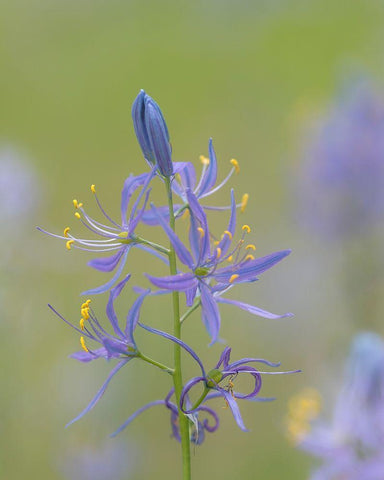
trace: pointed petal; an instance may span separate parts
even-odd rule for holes
[[[217,163],[216,156],[212,142],[212,138],[209,141],[209,157],[210,161],[200,185],[199,192],[197,192],[197,196],[200,196],[212,189],[216,182],[217,176]]]
[[[210,344],[211,345],[217,341],[219,333],[220,327],[220,315],[218,307],[215,300],[208,287],[201,282],[200,285],[202,310],[202,316],[203,322],[212,340]]]
[[[127,344],[120,341],[116,339],[106,337],[106,338],[103,339],[103,344],[107,352],[108,358],[109,359],[114,358],[118,358],[122,355],[127,355],[128,353],[127,348]]]
[[[125,329],[125,333],[128,340],[130,342],[134,345],[136,345],[135,343],[133,334],[139,320],[141,306],[145,298],[150,292],[149,289],[145,291],[136,299],[128,313],[126,325]]]
[[[191,217],[195,216],[202,228],[204,233],[203,237],[200,239],[199,243],[201,246],[199,250],[200,252],[199,259],[199,263],[207,259],[210,255],[210,235],[208,227],[207,218],[205,213],[203,209],[199,203],[195,195],[189,190],[186,191],[187,198],[191,213]]]
[[[215,367],[217,369],[219,369],[223,364],[223,369],[227,369],[230,358],[231,352],[231,348],[226,346],[222,353],[218,362]]]
[[[194,300],[196,296],[197,288],[197,284],[195,287],[190,289],[185,292],[186,296],[186,304],[189,308],[190,307],[193,305]]]
[[[72,358],[84,363],[87,363],[93,360],[97,359],[101,357],[106,358],[108,357],[108,353],[104,347],[101,347],[101,348],[87,352],[83,350],[74,353],[70,355],[70,358]]]
[[[192,163],[188,162],[174,162],[174,173],[180,173],[181,183],[182,187],[180,189],[179,183],[173,182],[172,186],[175,193],[181,197],[183,196],[185,189],[189,188],[193,191],[196,185],[196,176],[195,169]]]
[[[132,246],[127,246],[126,248],[125,246],[125,251],[120,263],[119,267],[112,279],[105,284],[99,287],[82,292],[82,295],[87,295],[98,294],[103,293],[107,291],[113,286],[120,276],[124,268],[126,262],[127,256],[131,247]]]
[[[270,312],[264,310],[252,305],[234,300],[232,300],[220,297],[216,297],[216,301],[219,303],[224,303],[233,305],[238,307],[254,315],[255,315],[270,319],[278,319],[287,317],[291,317],[294,315],[291,313],[287,313],[280,315],[274,314]]]
[[[191,355],[199,365],[201,369],[203,375],[205,378],[205,371],[202,363],[198,356],[193,350],[193,349],[186,344],[186,343],[167,333],[157,329],[148,326],[141,323],[139,323],[140,326],[146,330],[157,335],[161,336],[178,344],[179,345]]]
[[[154,277],[148,274],[145,274],[146,276],[156,287],[173,291],[184,291],[188,290],[197,286],[198,282],[194,274],[192,273],[184,273],[175,275],[162,277]]]
[[[178,237],[164,220],[162,216],[158,214],[156,209],[152,204],[151,206],[153,211],[156,216],[157,213],[159,223],[169,238],[175,250],[178,257],[182,263],[190,268],[193,268],[194,264],[191,254]]]
[[[90,266],[100,271],[105,272],[109,272],[115,269],[120,260],[120,259],[124,252],[125,248],[124,245],[118,252],[118,253],[111,256],[93,259],[88,262],[88,266]]]
[[[69,422],[66,426],[67,427],[76,422],[92,409],[96,405],[103,395],[110,382],[114,376],[130,359],[130,358],[121,361],[115,366],[108,376],[107,379],[102,386],[95,396],[88,405],[79,415]]]
[[[226,400],[232,412],[234,418],[237,424],[243,431],[247,432],[248,430],[245,426],[238,406],[236,400],[232,397],[231,393],[223,389],[220,389],[220,391]]]
[[[150,173],[145,173],[138,176],[131,175],[125,180],[121,196],[121,213],[122,225],[126,228],[128,225],[127,216],[127,212],[128,206],[132,196],[137,188],[144,185],[150,176],[151,177],[152,172]]]
[[[134,102],[132,106],[132,116],[135,133],[145,159],[150,165],[154,165],[155,162],[147,131],[145,124],[145,98],[146,94],[144,90],[141,90]]]
[[[117,316],[115,312],[114,306],[114,302],[119,295],[126,284],[129,280],[131,276],[129,273],[124,279],[113,288],[111,290],[109,295],[109,299],[106,308],[106,313],[109,320],[115,332],[119,337],[124,338],[124,335],[119,325]]]
[[[188,398],[186,398],[188,395],[193,386],[194,386],[202,382],[203,382],[204,386],[205,386],[206,379],[205,376],[201,376],[197,377],[194,377],[185,384],[182,390],[180,397],[180,407],[183,412],[187,414],[193,413],[194,412],[198,410],[198,408],[195,409],[189,408],[188,402]],[[186,403],[188,405],[183,405]]]

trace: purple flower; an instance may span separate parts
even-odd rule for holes
[[[241,399],[245,400],[262,401],[274,400],[271,398],[264,398],[258,397],[262,383],[261,374],[283,374],[300,372],[298,370],[294,372],[261,372],[248,364],[253,363],[262,363],[272,367],[278,367],[281,363],[274,363],[258,358],[244,358],[235,362],[230,363],[231,348],[226,347],[223,351],[215,367],[207,373],[193,378],[185,385],[181,393],[180,404],[182,411],[187,414],[197,414],[203,407],[207,408],[203,403],[215,398],[222,397],[231,411],[237,424],[243,431],[247,431],[241,416],[239,408],[236,400]],[[235,391],[233,382],[237,376],[243,374],[247,374],[251,375],[254,384],[252,390],[246,394]],[[204,389],[198,401],[192,407],[189,399],[192,388],[200,383]]]
[[[134,101],[132,108],[132,115],[135,132],[144,156],[150,166],[157,166],[162,176],[167,177],[173,175],[173,165],[171,155],[171,148],[168,130],[166,123],[160,108],[154,100],[142,89]]]
[[[151,172],[137,176],[130,175],[125,181],[121,197],[121,224],[117,223],[106,213],[97,196],[95,186],[91,185],[91,190],[101,211],[108,221],[110,225],[105,225],[94,219],[87,214],[82,204],[75,200],[73,202],[75,209],[75,215],[89,231],[103,239],[87,239],[76,237],[70,233],[69,227],[64,229],[63,235],[57,235],[38,228],[39,230],[52,236],[64,240],[68,251],[72,248],[93,252],[117,252],[110,256],[89,260],[88,265],[102,272],[110,272],[117,269],[112,279],[102,286],[84,291],[83,295],[99,294],[107,291],[114,285],[121,275],[125,265],[129,251],[133,246],[149,252],[164,261],[168,260],[145,241],[136,235],[135,231],[144,212],[150,192],[148,188],[150,182],[155,174],[155,169]],[[135,192],[140,188],[141,189],[128,215],[128,207]],[[143,205],[139,208],[140,202],[144,198]]]
[[[120,327],[114,307],[114,303],[116,299],[120,294],[131,275],[127,275],[124,280],[110,291],[109,298],[106,309],[106,314],[114,333],[110,334],[101,324],[96,317],[90,305],[90,299],[81,305],[81,317],[79,327],[68,321],[50,305],[51,310],[81,335],[80,340],[82,350],[71,355],[72,358],[85,363],[101,358],[109,359],[120,359],[119,363],[113,368],[105,382],[92,400],[82,412],[67,425],[69,425],[80,419],[96,405],[104,393],[109,383],[115,374],[128,362],[139,355],[134,336],[134,332],[139,320],[140,309],[144,299],[149,292],[149,290],[141,294],[135,301],[129,311],[124,329]],[[95,342],[101,346],[95,349],[89,347],[88,342]]]
[[[152,283],[159,288],[169,291],[180,291],[185,292],[188,306],[192,306],[194,301],[200,302],[202,307],[202,320],[213,342],[217,342],[220,328],[220,315],[217,303],[226,303],[235,305],[253,314],[272,319],[281,318],[292,314],[276,315],[253,306],[233,300],[222,298],[221,295],[238,283],[253,282],[257,280],[259,275],[270,268],[288,255],[290,250],[280,251],[257,259],[250,252],[255,250],[255,245],[249,244],[244,246],[245,235],[251,231],[249,225],[243,225],[241,238],[233,246],[236,226],[236,205],[233,190],[231,194],[231,213],[229,223],[220,240],[212,241],[205,213],[194,194],[189,189],[186,193],[191,214],[189,238],[191,253],[187,248],[170,228],[154,207],[153,212],[157,217],[160,224],[170,239],[179,259],[191,271],[172,276],[160,277],[147,276]]]
[[[300,172],[300,204],[304,221],[320,235],[336,239],[352,238],[357,234],[367,235],[372,229],[382,225],[384,205],[384,102],[383,95],[373,89],[369,82],[355,82],[339,97],[329,113],[325,116],[306,147],[304,154],[305,161]]]
[[[313,475],[313,479],[330,479],[346,478],[353,480],[363,479],[380,480],[384,477],[384,456],[382,447],[384,440],[384,343],[378,335],[371,333],[362,333],[357,336],[353,344],[346,372],[345,380],[334,409],[332,424],[327,424],[319,420],[313,424],[312,431],[301,437],[299,444],[300,448],[322,459],[324,465]]]
[[[234,172],[239,173],[240,169],[239,164],[234,158],[230,160],[232,167],[227,176],[217,186],[217,161],[211,138],[209,141],[209,158],[202,155],[200,157],[203,167],[199,181],[197,181],[195,168],[191,162],[174,162],[174,169],[175,177],[172,183],[172,191],[182,200],[182,204],[176,204],[174,208],[174,213],[176,217],[181,216],[188,207],[188,201],[187,192],[191,190],[198,200],[203,199],[215,193],[223,187],[232,176]],[[154,214],[152,210],[147,210],[142,217],[142,221],[150,225],[159,225],[158,215]],[[157,212],[167,221],[169,217],[169,211],[168,206],[157,207]],[[243,212],[247,206],[249,195],[244,193],[241,202],[236,205]],[[231,208],[228,206],[212,206],[202,205],[205,210],[226,210]]]

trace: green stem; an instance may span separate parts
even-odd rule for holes
[[[180,319],[180,323],[182,324],[189,316],[191,314],[200,306],[201,301],[199,298],[182,316]]]
[[[179,421],[182,453],[183,473],[183,480],[191,480],[189,424],[188,419],[179,408],[179,404],[183,385],[181,363],[181,346],[175,343],[174,346],[174,375],[173,375],[176,403],[179,409]],[[181,326],[180,317],[179,294],[177,291],[172,292],[173,307],[174,325],[173,332],[175,337],[181,340]],[[170,179],[168,177],[164,179],[167,192],[169,212],[169,224],[171,229],[175,232],[175,219],[171,185]],[[170,272],[172,276],[177,274],[176,254],[172,244],[170,244],[169,258]]]
[[[200,406],[200,405],[206,397],[210,390],[210,388],[206,386],[205,387],[201,395],[194,405],[193,406],[191,410],[193,410]]]
[[[136,236],[135,239],[138,243],[150,246],[151,247],[159,252],[169,256],[170,252],[169,249],[166,248],[161,245],[155,243],[145,239],[138,236]]]
[[[156,361],[149,357],[148,357],[140,352],[137,355],[137,357],[142,359],[144,361],[155,366],[168,373],[172,375],[174,374],[174,369],[171,368],[161,363]]]

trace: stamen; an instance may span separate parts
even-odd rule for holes
[[[81,305],[81,309],[86,308],[88,308],[90,303],[91,303],[91,300],[89,299],[87,299],[86,302],[85,302]]]
[[[256,258],[252,255],[250,254],[245,257],[245,261],[249,260],[253,260]]]
[[[200,155],[199,158],[202,164],[208,166],[210,162],[209,158],[205,157],[204,155]]]
[[[92,193],[96,193],[95,185],[93,183],[90,188]]]
[[[68,240],[66,243],[66,247],[69,251],[71,248],[71,246],[74,242],[74,240]]]
[[[238,174],[240,171],[240,169],[238,161],[234,159],[231,159],[230,162],[233,166],[235,170],[236,173]]]
[[[246,224],[242,226],[242,230],[247,232],[248,233],[252,232],[251,231],[251,228]]]
[[[83,332],[84,330],[84,325],[85,319],[83,318],[81,318],[79,322],[80,327]]]
[[[214,247],[215,246],[217,246],[220,242],[216,240],[213,242]]]
[[[222,237],[223,239],[224,235],[228,235],[228,236],[230,239],[231,241],[233,237],[231,232],[227,230],[225,230]]]
[[[69,226],[68,228],[67,226],[64,230],[63,234],[65,235],[63,236],[68,238],[68,234],[70,230]]]
[[[75,212],[75,214],[74,214],[76,218],[81,219],[81,216],[79,212]]]
[[[233,283],[239,276],[238,274],[234,274],[230,277],[229,282],[229,283]]]
[[[87,308],[81,308],[81,314],[84,319],[87,320],[90,318],[89,313],[89,307],[85,307]]]
[[[233,255],[230,255],[227,259],[228,262],[232,262],[233,260]]]
[[[203,238],[205,234],[204,229],[202,227],[198,227],[197,229],[200,234],[200,237]]]
[[[89,353],[89,350],[85,344],[85,340],[83,336],[80,337],[80,342],[82,347],[85,352]]]
[[[247,250],[253,249],[251,250],[255,251],[256,250],[256,246],[253,244],[249,244],[244,248]]]
[[[241,202],[241,206],[240,210],[242,214],[245,210],[249,199],[249,194],[245,193],[246,194],[243,194]]]
[[[73,199],[73,204],[76,209],[81,208],[83,205],[83,203],[79,203],[76,199]]]
[[[222,253],[222,250],[219,246],[216,250],[217,254],[216,255],[218,260],[220,258]]]

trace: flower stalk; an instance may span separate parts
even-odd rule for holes
[[[178,409],[182,452],[183,476],[183,480],[191,480],[190,452],[189,423],[188,419],[179,407]],[[176,401],[179,406],[181,394],[183,387],[181,360],[181,348],[179,344],[174,343],[174,372],[173,377]],[[172,294],[173,310],[173,334],[177,339],[181,339],[181,326],[180,315],[179,292],[173,290]],[[167,193],[169,212],[169,224],[171,229],[175,232],[175,216],[172,212],[174,211],[171,184],[171,179],[168,177],[164,179]],[[170,274],[175,276],[177,273],[176,254],[172,242],[170,242],[169,262]]]

